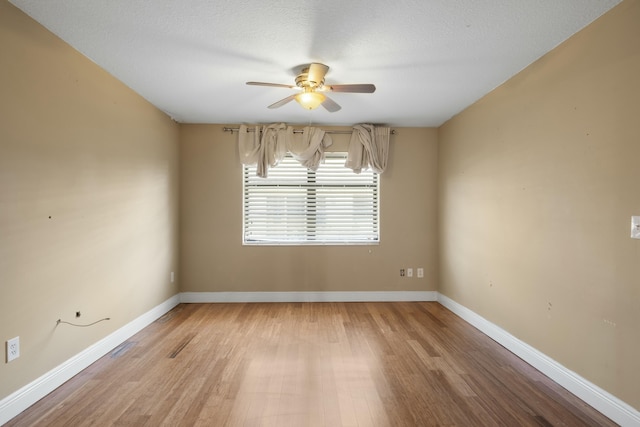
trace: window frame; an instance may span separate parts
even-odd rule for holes
[[[302,170],[306,171],[306,181],[302,184],[297,184],[307,193],[305,197],[305,209],[307,221],[317,221],[319,215],[312,215],[309,220],[309,208],[317,213],[318,203],[311,203],[312,199],[318,202],[317,192],[323,188],[355,188],[354,192],[350,194],[354,201],[357,196],[357,190],[372,191],[371,204],[371,222],[365,225],[371,228],[370,239],[358,239],[353,236],[344,240],[330,239],[319,239],[309,238],[292,240],[285,238],[279,239],[248,239],[247,225],[248,219],[246,210],[249,202],[248,198],[247,183],[252,177],[257,180],[268,179],[255,177],[255,165],[242,165],[242,246],[344,246],[379,245],[381,240],[380,223],[380,196],[381,190],[380,175],[368,170],[358,174],[343,166],[346,159],[347,152],[325,152],[325,159],[331,161],[339,160],[346,174],[354,174],[354,182],[363,180],[363,177],[371,177],[372,181],[367,184],[320,185],[316,187],[309,186],[318,178],[317,172],[309,170],[297,162],[289,152],[281,162],[287,162],[289,168],[297,166]],[[326,162],[322,162],[317,170],[322,174],[322,169]],[[315,228],[306,226],[307,233]],[[271,177],[278,166],[270,170]],[[296,184],[291,184],[291,187],[296,187]]]

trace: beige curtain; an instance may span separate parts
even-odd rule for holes
[[[383,173],[387,166],[389,150],[390,127],[378,127],[368,124],[354,125],[351,137],[345,166],[351,169],[356,173],[361,173],[362,170],[370,169],[379,174]]]
[[[256,125],[251,133],[246,125],[240,125],[238,135],[238,146],[241,163],[248,165],[256,165],[256,175],[262,177],[267,177],[269,167],[275,167],[282,159],[286,154],[288,145],[292,144],[288,141],[293,138],[293,128],[282,123],[266,125],[261,128]]]
[[[292,156],[308,169],[316,171],[319,165],[324,159],[324,153],[326,148],[332,145],[332,139],[324,130],[313,127],[304,127],[301,139],[293,138],[289,140],[288,152],[291,152]]]
[[[269,168],[274,167],[282,160],[288,151],[304,166],[312,170],[316,170],[323,159],[325,148],[332,146],[332,139],[326,132],[318,128],[310,127],[304,127],[301,138],[294,138],[293,127],[281,123],[262,126],[255,126],[251,133],[246,125],[240,125],[238,135],[238,146],[241,163],[248,165],[256,165],[256,175],[260,177],[267,177]]]

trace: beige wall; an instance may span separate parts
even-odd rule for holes
[[[498,325],[636,408],[640,408],[640,241],[630,239],[630,217],[640,213],[640,1],[626,1],[439,129],[440,291]]]
[[[242,195],[241,168],[237,152],[237,133],[231,134],[222,131],[222,125],[182,125],[181,130],[181,167],[180,258],[182,291],[201,292],[210,291],[424,291],[437,289],[436,226],[436,206],[437,146],[435,129],[400,128],[397,135],[392,136],[389,168],[381,177],[381,241],[379,245],[355,246],[279,246],[259,247],[242,245]],[[401,267],[425,268],[425,278],[399,278],[399,271]],[[335,148],[347,148],[348,135],[333,135]]]
[[[0,1],[0,342],[20,335],[21,357],[10,363],[0,362],[0,400],[177,293],[177,283],[170,284],[170,271],[177,268],[177,158],[179,126],[119,82],[5,1]],[[112,318],[87,329],[55,324],[58,318],[74,321],[77,309],[81,311],[80,323],[88,323],[107,316]]]

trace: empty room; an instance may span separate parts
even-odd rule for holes
[[[446,1],[195,1],[0,0],[0,341],[0,425],[15,426],[560,426],[640,426],[640,51],[640,0]]]

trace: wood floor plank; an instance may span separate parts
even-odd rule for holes
[[[436,302],[427,302],[373,303],[181,304],[12,420],[6,426],[289,426],[614,426],[612,422]]]

